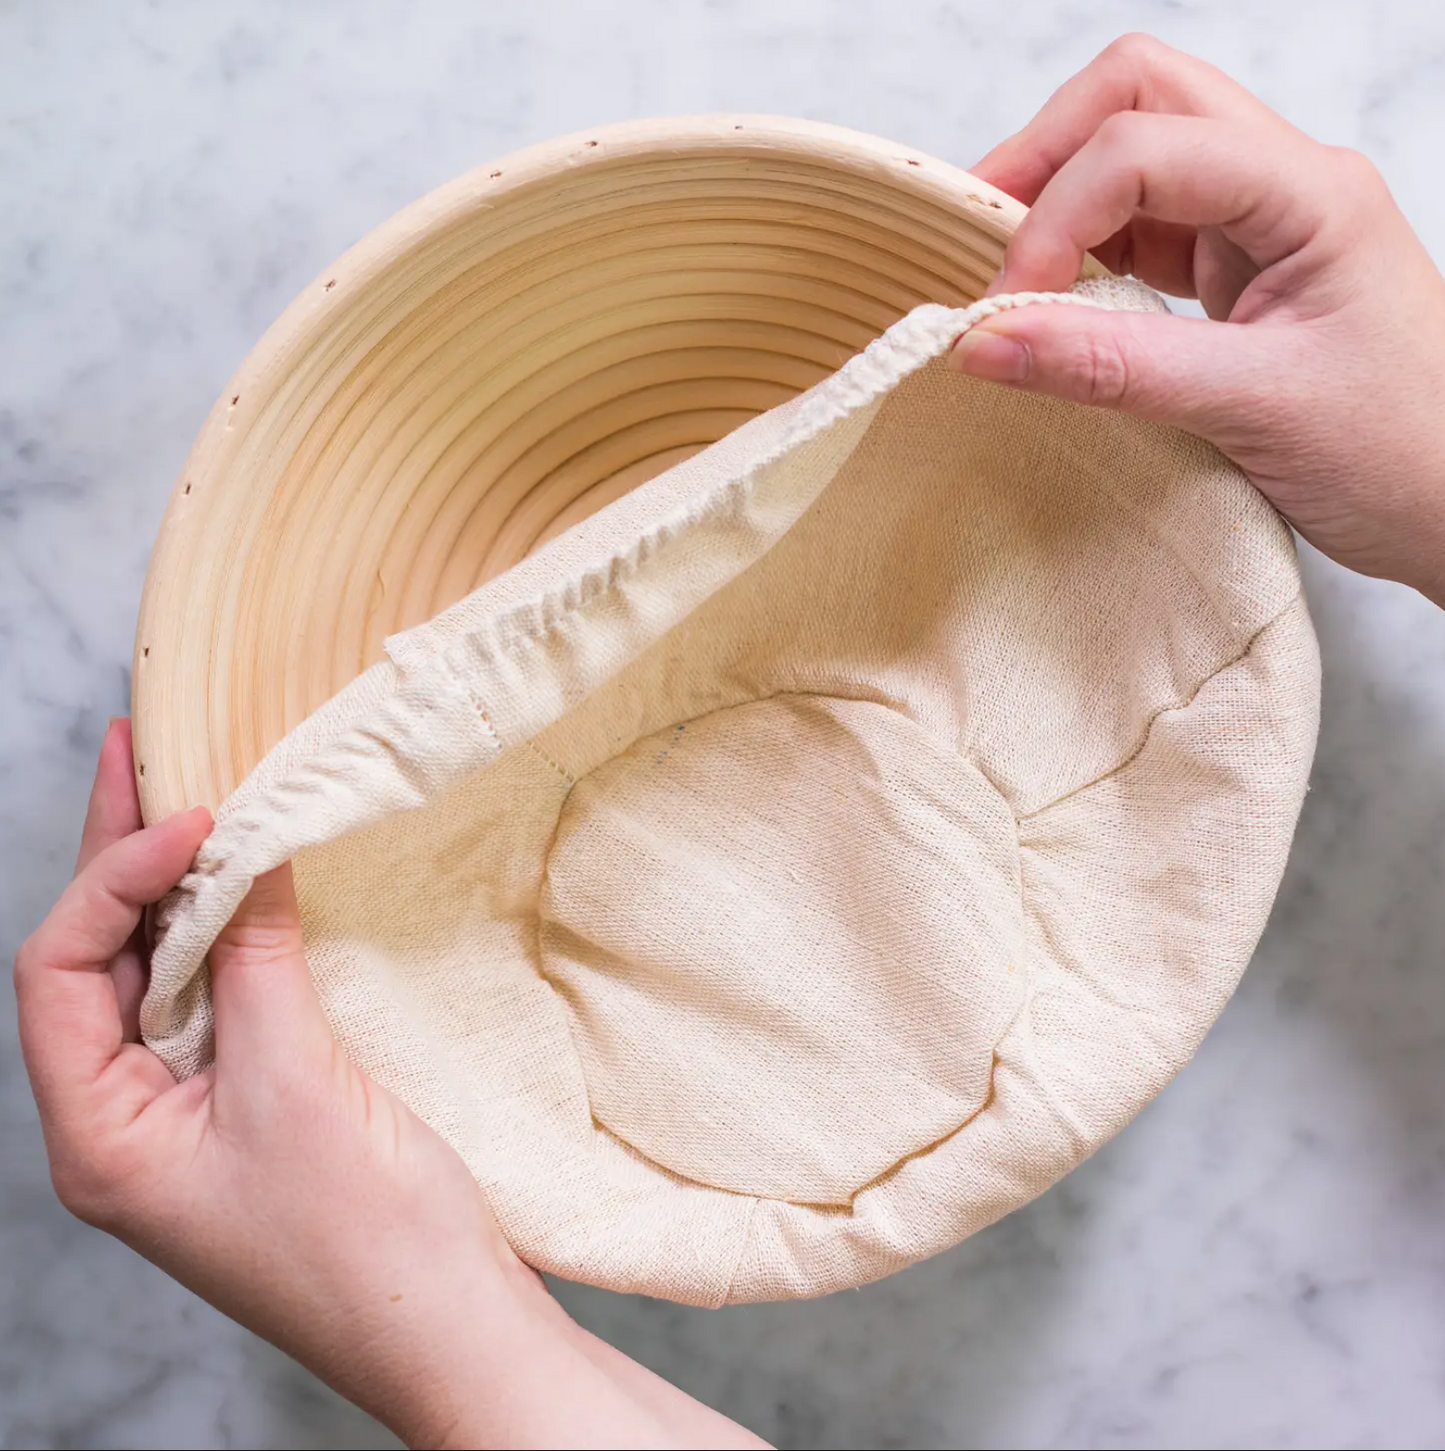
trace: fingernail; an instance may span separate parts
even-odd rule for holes
[[[976,328],[960,338],[951,355],[951,361],[959,370],[971,376],[995,382],[1018,383],[1027,379],[1030,369],[1030,357],[1027,347],[1015,339]]]
[[[1001,267],[986,288],[983,297],[990,297],[999,295],[1009,290],[1009,284],[1007,278],[1006,269]]]

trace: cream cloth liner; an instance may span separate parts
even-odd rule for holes
[[[701,1304],[812,1294],[866,1282],[949,1245],[1035,1195],[1118,1129],[1184,1063],[1233,988],[1267,916],[1302,795],[1317,721],[1317,660],[1286,530],[1234,470],[1198,442],[1127,420],[1069,422],[1083,411],[987,389],[984,408],[1022,408],[1032,428],[1066,419],[1065,455],[1141,437],[1137,459],[1104,460],[1138,472],[1146,547],[1186,566],[1168,585],[1199,638],[1162,647],[1158,704],[1135,712],[1146,733],[1125,751],[1108,706],[1044,734],[1054,755],[1037,761],[1008,744],[1008,710],[964,826],[915,813],[906,859],[933,830],[953,831],[949,856],[983,842],[963,888],[1001,895],[981,934],[1008,938],[1006,976],[962,990],[957,1071],[938,1067],[939,1043],[907,1016],[918,984],[904,983],[897,1033],[915,1059],[893,1066],[870,1018],[844,993],[835,1026],[849,1056],[802,1085],[728,1081],[735,1055],[787,1077],[788,1057],[754,1061],[753,1031],[715,1040],[679,1008],[677,1064],[617,1038],[658,1005],[632,988],[593,1013],[587,952],[617,925],[585,885],[589,866],[606,879],[617,847],[606,817],[613,796],[660,810],[649,784],[589,745],[587,775],[557,763],[572,721],[633,709],[603,690],[777,546],[852,463],[889,397],[982,318],[1020,304],[1158,306],[1132,284],[1092,283],[1071,294],[990,298],[965,310],[921,306],[827,381],[640,488],[425,625],[387,641],[388,655],[280,742],[222,807],[193,871],[166,903],[141,1023],[146,1040],[181,1077],[209,1062],[211,1023],[204,955],[257,876],[295,855],[314,975],[347,1051],[451,1140],[483,1183],[514,1246],[541,1269]],[[489,865],[492,898],[471,928],[491,956],[543,951],[549,977],[499,978],[487,1013],[556,1014],[560,995],[586,1069],[579,1099],[575,1064],[554,1065],[557,1025],[478,1046],[468,996],[493,990],[425,940],[430,884],[493,834],[554,851],[541,904],[505,902],[504,868]],[[796,735],[822,752],[864,744],[908,790],[923,748],[913,737],[893,744],[900,698],[881,653],[855,689],[728,695],[695,717],[713,744],[691,789],[705,791],[720,762],[776,762]],[[675,1106],[689,1073],[721,1075],[742,1116],[709,1129]],[[442,1030],[406,964],[443,962],[460,1027]],[[584,777],[597,809],[558,842],[556,824]],[[400,891],[383,929],[352,930],[393,881]],[[1009,862],[992,850],[988,802],[1003,796]],[[506,937],[517,917],[542,912],[542,949]],[[407,887],[419,824],[442,847]],[[897,816],[860,818],[860,838],[889,847]],[[889,866],[878,892],[906,903],[914,878]],[[963,895],[944,860],[933,896],[955,904]],[[861,938],[876,930],[849,901],[837,919]],[[983,387],[952,378],[926,384],[922,418],[938,388]],[[702,899],[686,892],[655,909],[686,914]],[[645,890],[657,871],[616,881],[622,895]],[[606,727],[632,752],[639,730],[613,720]],[[1090,558],[1080,576],[1103,587],[1111,569]],[[361,850],[387,865],[379,881],[356,864]],[[1194,861],[1170,858],[1182,829]],[[769,1154],[769,1103],[783,1144]],[[686,848],[693,859],[711,849],[706,832]],[[876,1056],[886,1092],[867,1091]],[[805,1011],[833,999],[825,981]],[[1035,446],[1005,435],[1001,451]]]

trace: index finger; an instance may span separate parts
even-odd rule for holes
[[[1211,119],[1120,114],[1110,119],[1058,172],[1015,232],[991,291],[1064,290],[1076,280],[1086,251],[1109,239],[1140,213],[1163,223],[1218,227],[1261,271],[1300,250],[1319,229],[1331,195],[1321,180],[1319,159],[1308,142],[1261,147],[1252,131]]]
[[[1149,36],[1135,34],[1117,40],[1056,91],[1027,126],[988,153],[971,172],[1031,206],[1050,179],[1087,142],[1110,115],[1129,111],[1151,111],[1232,121],[1242,124],[1288,126],[1279,116],[1216,67],[1178,51]]]

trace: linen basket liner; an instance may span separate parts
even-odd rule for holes
[[[1318,716],[1318,658],[1288,530],[1239,472],[1206,444],[1169,429],[965,379],[942,361],[953,340],[984,317],[1017,305],[1163,306],[1140,285],[1105,278],[1067,293],[990,298],[965,310],[920,306],[829,379],[625,496],[426,624],[387,641],[387,655],[282,740],[223,805],[192,870],[162,906],[142,1034],[179,1077],[202,1071],[212,1056],[206,953],[258,874],[294,857],[312,975],[345,1051],[452,1143],[480,1181],[512,1246],[540,1270],[702,1305],[816,1294],[868,1282],[950,1245],[1033,1197],[1114,1133],[1187,1061],[1246,966],[1277,888],[1308,774]]]

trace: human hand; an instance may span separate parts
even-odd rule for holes
[[[991,293],[1066,289],[1078,275],[1085,252],[1170,294],[1198,298],[1212,321],[1072,308],[1024,308],[994,316],[960,340],[953,360],[974,376],[1119,410],[1198,433],[1228,454],[1308,541],[1350,568],[1408,583],[1445,606],[1445,282],[1366,158],[1310,140],[1216,69],[1142,35],[1116,42],[1056,93],[1032,122],[973,168],[978,175],[1033,207],[1013,238]]]
[[[307,968],[289,866],[262,878],[210,953],[215,1029],[215,1067],[181,1084],[139,1040],[138,1013],[146,978],[141,912],[179,880],[212,826],[203,808],[142,829],[132,769],[129,726],[121,720],[107,732],[82,840],[76,878],[15,960],[21,1036],[59,1196],[74,1213],[120,1238],[227,1314],[287,1351],[415,1446],[758,1446],[758,1440],[580,1329],[506,1244],[467,1166],[441,1138],[347,1060],[331,1033]]]

